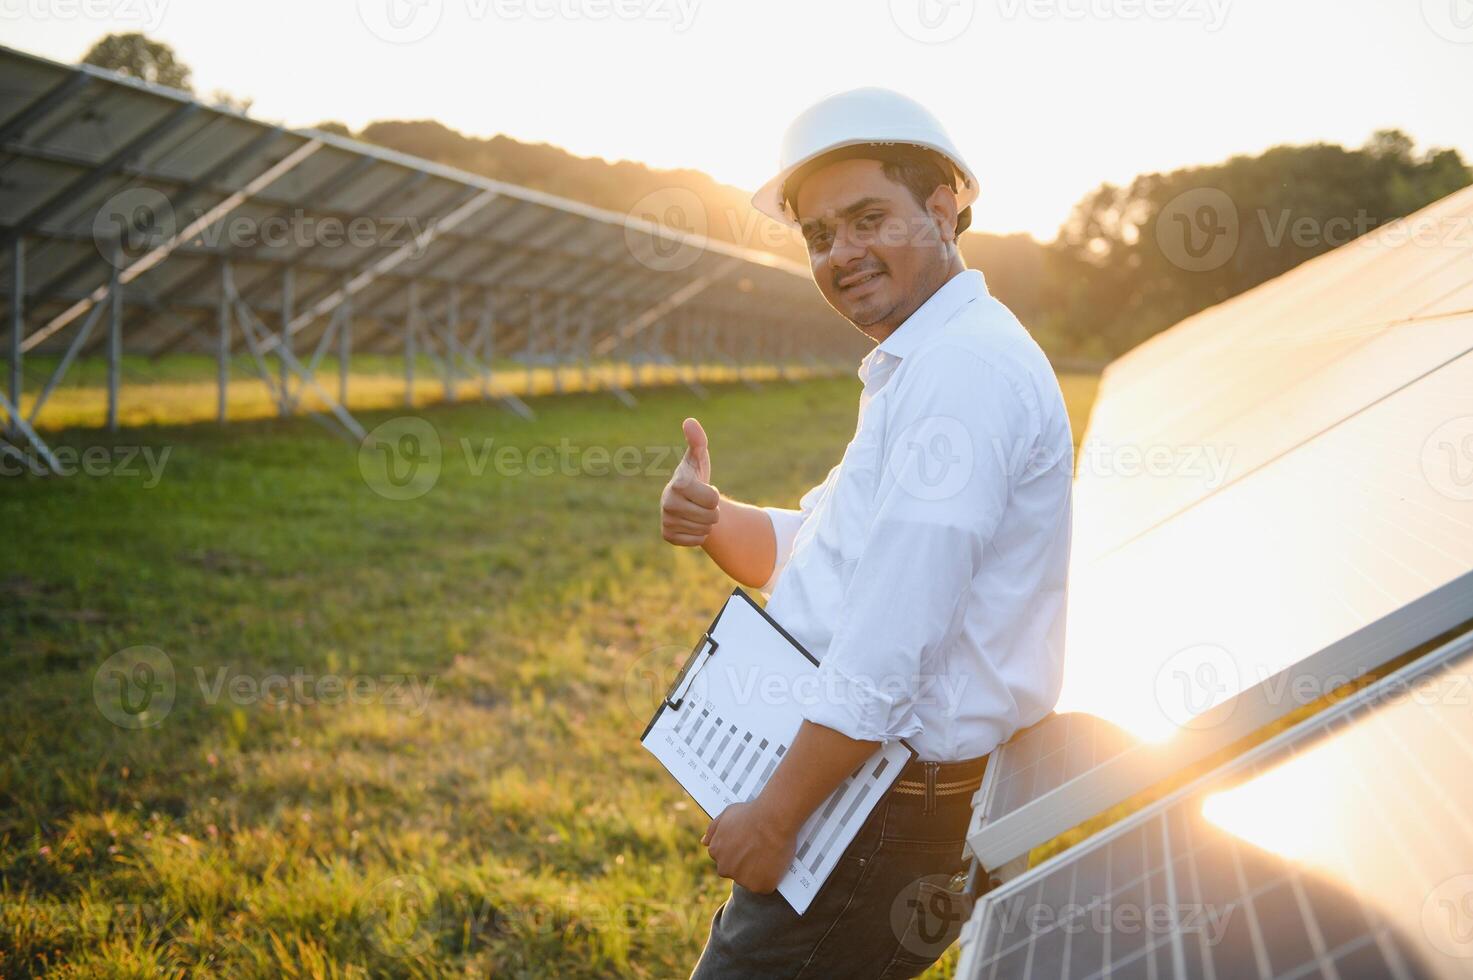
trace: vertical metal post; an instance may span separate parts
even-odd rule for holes
[[[530,397],[533,393],[533,360],[535,349],[536,332],[540,324],[540,293],[532,292],[529,299],[529,309],[527,321],[527,334],[524,354],[526,371],[525,376],[525,396]]]
[[[644,365],[645,352],[650,348],[650,331],[654,327],[645,327],[645,329],[625,341],[625,360],[629,366],[629,388],[639,388],[639,372]],[[616,308],[620,315],[614,321],[614,326],[624,323],[633,313],[632,304],[623,304]]]
[[[227,260],[222,259],[220,265],[220,292],[217,310],[217,424],[224,425],[227,420],[228,381],[231,337],[230,300],[230,268]]]
[[[285,418],[289,413],[288,385],[291,379],[289,361],[292,350],[289,328],[292,318],[294,276],[292,266],[288,265],[282,269],[281,296],[281,323],[279,343],[281,348],[278,353],[279,389],[282,397],[279,406],[279,414]]]
[[[558,394],[563,394],[562,361],[567,330],[567,302],[568,298],[566,294],[560,294],[558,298],[558,305],[554,322],[553,351],[552,366],[554,391]]]
[[[456,386],[455,363],[459,332],[459,283],[452,285],[449,293],[444,335],[445,367],[444,390],[445,400],[450,403],[456,402]]]
[[[736,351],[730,326],[731,321],[728,309],[722,304],[714,310],[709,321],[711,357],[713,361],[733,370],[735,375],[737,364]],[[740,380],[738,375],[734,380]]]
[[[689,319],[683,309],[669,314],[672,322],[671,329],[671,360],[675,368],[675,382],[687,381],[689,337]]]
[[[738,378],[750,389],[756,390],[761,382],[752,377],[750,367],[754,359],[755,344],[753,335],[749,332],[747,318],[738,310],[729,310],[727,320],[732,342],[733,356],[736,361]]]
[[[714,371],[720,351],[718,337],[718,324],[716,320],[720,313],[712,313],[701,318],[701,341],[702,358]]]
[[[11,338],[9,364],[9,392],[10,402],[16,413],[20,413],[23,383],[22,364],[23,351],[25,279],[25,241],[23,236],[16,234],[12,251],[12,281],[10,311]],[[12,438],[19,438],[21,431],[18,416],[8,420],[8,425]]]
[[[343,288],[345,297],[339,312],[341,318],[338,337],[339,347],[339,389],[338,402],[346,408],[349,402],[351,347],[351,332],[353,315],[351,295],[347,294],[347,280],[345,279]]]
[[[709,336],[704,315],[698,310],[692,310],[692,330],[691,343],[695,365],[695,378],[698,383],[702,380],[702,368],[705,362]]]
[[[728,307],[723,318],[724,325],[728,340],[737,380],[749,387],[755,387],[755,382],[749,379],[747,369],[751,348],[751,343],[744,328],[746,322],[739,312]]]
[[[704,311],[692,310],[692,326],[693,334],[691,339],[693,352],[696,364],[696,379],[701,381],[701,373],[705,362],[709,336]]]
[[[718,303],[703,313],[701,321],[702,325],[703,351],[710,367],[714,368],[724,361],[722,344],[724,335],[721,329],[723,310]]]
[[[657,384],[659,379],[659,368],[662,357],[665,338],[669,325],[668,313],[654,323],[646,331],[648,336],[647,351],[647,361],[649,368],[647,372],[647,384]]]
[[[633,369],[631,385],[636,386],[645,383],[648,377],[650,364],[654,356],[654,338],[659,326],[659,321],[652,323],[637,335],[632,345],[637,345],[641,350],[638,360]],[[625,317],[631,317],[637,315],[635,304],[625,304]],[[634,360],[633,354],[630,360]]]
[[[122,348],[121,344],[122,296],[123,287],[120,281],[119,270],[121,253],[115,251],[113,267],[108,293],[109,303],[109,324],[107,374],[107,427],[109,431],[116,431],[118,426],[118,410]]]
[[[656,321],[649,324],[641,333],[636,341],[641,349],[637,366],[634,374],[633,385],[643,385],[648,383],[650,368],[655,356],[655,338],[660,326],[661,321]]]
[[[583,314],[580,320],[580,338],[579,345],[583,379],[583,390],[592,391],[594,387],[592,375],[592,364],[593,308],[591,300],[584,303]]]
[[[700,336],[699,322],[695,310],[691,308],[685,316],[685,340],[686,358],[690,364],[690,375],[692,382],[698,384],[700,380],[700,357],[698,348]]]
[[[492,289],[486,289],[483,299],[481,334],[481,348],[480,352],[485,368],[482,373],[481,392],[483,401],[489,399],[494,363],[494,315]]]
[[[405,405],[411,409],[414,405],[414,384],[416,351],[415,340],[418,312],[418,280],[411,280],[408,287],[407,311],[405,321]]]
[[[629,348],[628,359],[630,366],[630,387],[638,387],[642,382],[650,349],[650,337],[655,327],[651,324],[625,342]],[[624,322],[635,313],[632,304],[625,303],[621,308],[620,322]]]

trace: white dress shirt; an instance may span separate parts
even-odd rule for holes
[[[804,717],[856,739],[884,741],[905,736],[924,760],[953,761],[984,755],[1018,729],[1044,718],[1057,699],[1062,677],[1066,584],[1071,525],[1072,437],[1058,381],[1041,349],[1007,308],[990,295],[980,270],[965,270],[949,280],[860,363],[863,386],[855,435],[824,481],[803,495],[798,510],[769,507],[778,553],[773,575],[762,587],[769,613],[820,661],[818,695],[804,704]]]

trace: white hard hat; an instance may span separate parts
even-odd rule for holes
[[[978,197],[978,181],[937,119],[927,109],[913,99],[891,90],[869,87],[838,93],[815,104],[798,116],[786,130],[782,143],[779,172],[753,195],[751,202],[759,211],[790,226],[799,227],[787,204],[783,186],[797,170],[820,156],[845,147],[910,145],[925,148],[942,156],[955,170],[958,213],[968,208]],[[958,225],[969,223],[970,215]]]

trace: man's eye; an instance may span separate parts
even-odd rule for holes
[[[820,250],[826,248],[832,240],[832,234],[825,232],[819,232],[808,237],[808,245],[811,250]]]
[[[858,227],[862,230],[871,230],[879,223],[882,218],[882,214],[878,212],[872,212],[864,215],[858,221]]]

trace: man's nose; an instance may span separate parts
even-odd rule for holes
[[[867,246],[863,243],[857,241],[845,231],[840,231],[835,237],[830,250],[830,262],[832,266],[840,269],[853,264],[864,257],[867,251]]]

